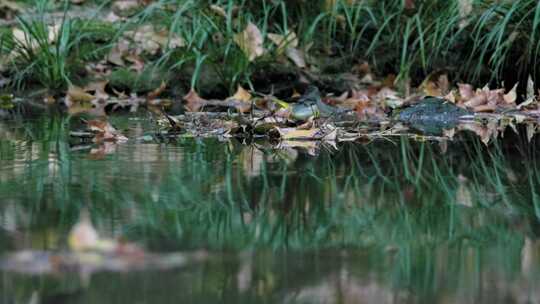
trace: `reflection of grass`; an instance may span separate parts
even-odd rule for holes
[[[539,202],[537,190],[540,180],[535,155],[497,143],[488,150],[478,140],[451,145],[444,156],[437,145],[400,140],[395,143],[373,143],[369,145],[345,145],[336,153],[323,152],[316,158],[300,153],[280,151],[288,160],[276,158],[269,149],[246,161],[244,157],[253,157],[252,148],[229,142],[225,144],[214,140],[184,140],[176,145],[136,144],[118,145],[116,153],[99,160],[92,160],[85,152],[70,151],[66,132],[67,120],[43,119],[31,124],[12,123],[9,128],[16,128],[10,138],[23,138],[27,140],[0,140],[0,225],[14,217],[18,231],[29,231],[34,247],[52,247],[40,233],[53,230],[60,245],[67,230],[76,220],[80,207],[88,206],[101,233],[116,235],[120,234],[147,244],[153,250],[207,247],[213,249],[260,249],[322,252],[345,248],[356,249],[364,255],[362,259],[349,258],[342,262],[351,273],[373,271],[399,289],[411,289],[427,298],[440,296],[437,283],[457,290],[465,285],[469,288],[478,282],[471,279],[470,273],[481,274],[486,272],[477,267],[497,265],[496,271],[513,278],[519,273],[523,238],[536,239]],[[271,265],[276,261],[262,257],[254,262],[273,276],[280,273]],[[288,284],[280,277],[270,288],[279,289]],[[471,195],[457,199],[460,192]]]
[[[126,145],[117,147],[117,152],[100,161],[89,160],[82,152],[70,152],[65,138],[65,122],[45,121],[35,129],[26,129],[27,136],[36,140],[31,143],[2,142],[0,146],[4,164],[21,155],[20,150],[26,151],[28,160],[19,165],[16,175],[0,186],[0,193],[13,196],[27,208],[37,208],[41,201],[52,211],[62,206],[61,211],[75,216],[80,206],[89,204],[101,222],[113,214],[130,214],[131,220],[120,221],[113,230],[124,229],[133,238],[157,237],[190,246],[232,247],[261,246],[298,248],[344,246],[392,246],[412,241],[421,244],[458,241],[464,237],[482,245],[483,240],[500,239],[495,229],[515,216],[526,218],[533,216],[538,199],[534,191],[539,179],[535,167],[527,167],[513,161],[497,146],[490,153],[474,141],[469,145],[453,147],[442,157],[437,146],[412,143],[404,139],[392,146],[387,144],[363,146],[346,146],[334,155],[323,152],[315,161],[300,153],[292,164],[287,161],[259,162],[257,171],[246,171],[246,147],[233,144],[223,145],[216,141],[187,141],[180,143],[182,150],[169,149],[163,150],[157,145]],[[471,210],[477,211],[498,226],[482,225],[481,229],[471,229]],[[269,160],[271,153],[263,153],[257,157]],[[471,195],[457,199],[457,192]],[[15,193],[11,189],[21,187],[25,190]],[[472,209],[457,203],[473,205]],[[66,218],[65,226],[74,220]]]

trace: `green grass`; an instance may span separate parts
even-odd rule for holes
[[[342,58],[345,68],[366,59],[379,74],[395,73],[403,80],[412,79],[416,85],[430,72],[441,69],[449,70],[454,79],[482,84],[488,81],[510,85],[519,80],[524,84],[529,74],[538,79],[536,63],[540,50],[540,4],[533,0],[502,1],[480,0],[472,1],[472,11],[461,17],[459,1],[417,1],[414,9],[406,9],[402,0],[371,1],[354,1],[336,0],[334,7],[327,7],[324,1],[312,1],[308,6],[302,1],[265,1],[225,0],[206,2],[194,1],[160,0],[153,3],[115,26],[116,33],[106,35],[109,39],[100,42],[104,51],[125,31],[150,23],[184,39],[186,46],[178,49],[165,48],[160,56],[145,58],[150,64],[165,67],[174,73],[180,74],[184,90],[193,87],[208,91],[208,86],[217,86],[231,93],[239,83],[253,88],[254,75],[276,64],[275,46],[266,38],[264,46],[269,52],[250,63],[233,40],[234,35],[242,31],[248,21],[256,24],[263,34],[295,32],[299,39],[299,48],[309,55],[308,64],[320,69],[327,58]],[[22,17],[17,25],[38,42],[40,51],[32,50],[20,44],[13,46],[24,67],[11,70],[20,84],[32,76],[45,86],[55,88],[64,86],[75,77],[71,61],[89,62],[103,58],[103,54],[94,57],[85,55],[79,46],[81,41],[97,32],[80,20],[64,19],[59,43],[51,47],[45,38],[46,21],[42,20],[28,20]],[[218,5],[224,9],[226,16],[220,16],[210,9],[209,4]],[[108,8],[108,2],[90,2],[86,5],[99,5],[105,12]],[[41,0],[41,7],[47,7],[48,0]],[[4,51],[9,43],[2,43]],[[210,82],[204,78],[213,78]]]

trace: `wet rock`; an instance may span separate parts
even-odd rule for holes
[[[471,112],[465,109],[459,107],[454,104],[449,102],[444,99],[432,97],[427,97],[419,103],[403,110],[398,114],[397,119],[402,122],[417,130],[427,134],[441,134],[444,129],[450,129],[456,126],[462,116],[471,114]]]

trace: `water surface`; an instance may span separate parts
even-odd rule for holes
[[[535,303],[540,302],[540,224],[539,175],[535,141],[530,145],[522,144],[520,136],[511,136],[487,149],[477,140],[449,144],[420,143],[399,139],[321,147],[308,143],[288,143],[281,150],[266,142],[241,143],[236,140],[200,139],[185,138],[167,142],[151,140],[156,128],[150,119],[135,117],[116,117],[112,122],[131,139],[128,143],[99,145],[69,137],[69,131],[77,128],[76,119],[40,117],[30,120],[0,121],[0,252],[4,254],[24,250],[66,251],[66,236],[83,209],[87,209],[101,235],[114,238],[121,237],[144,246],[148,252],[190,254],[204,252],[206,257],[170,269],[82,274],[74,271],[40,275],[2,270],[0,282],[0,303]]]

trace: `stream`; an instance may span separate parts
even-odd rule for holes
[[[156,125],[144,115],[111,117],[111,123],[130,139],[126,143],[96,144],[69,136],[75,119],[54,115],[38,115],[30,119],[14,118],[0,122],[0,267],[0,304],[81,303],[540,303],[540,166],[536,138],[528,145],[524,136],[512,135],[486,146],[478,139],[444,143],[417,142],[403,138],[331,145],[295,141],[279,147],[264,141],[244,143],[234,139],[186,138],[165,141],[152,138]],[[41,272],[6,265],[10,254],[26,251],[53,253],[68,251],[67,236],[83,209],[88,210],[94,225],[101,236],[132,241],[153,254],[185,254],[185,263],[171,267],[94,271],[68,270]]]

